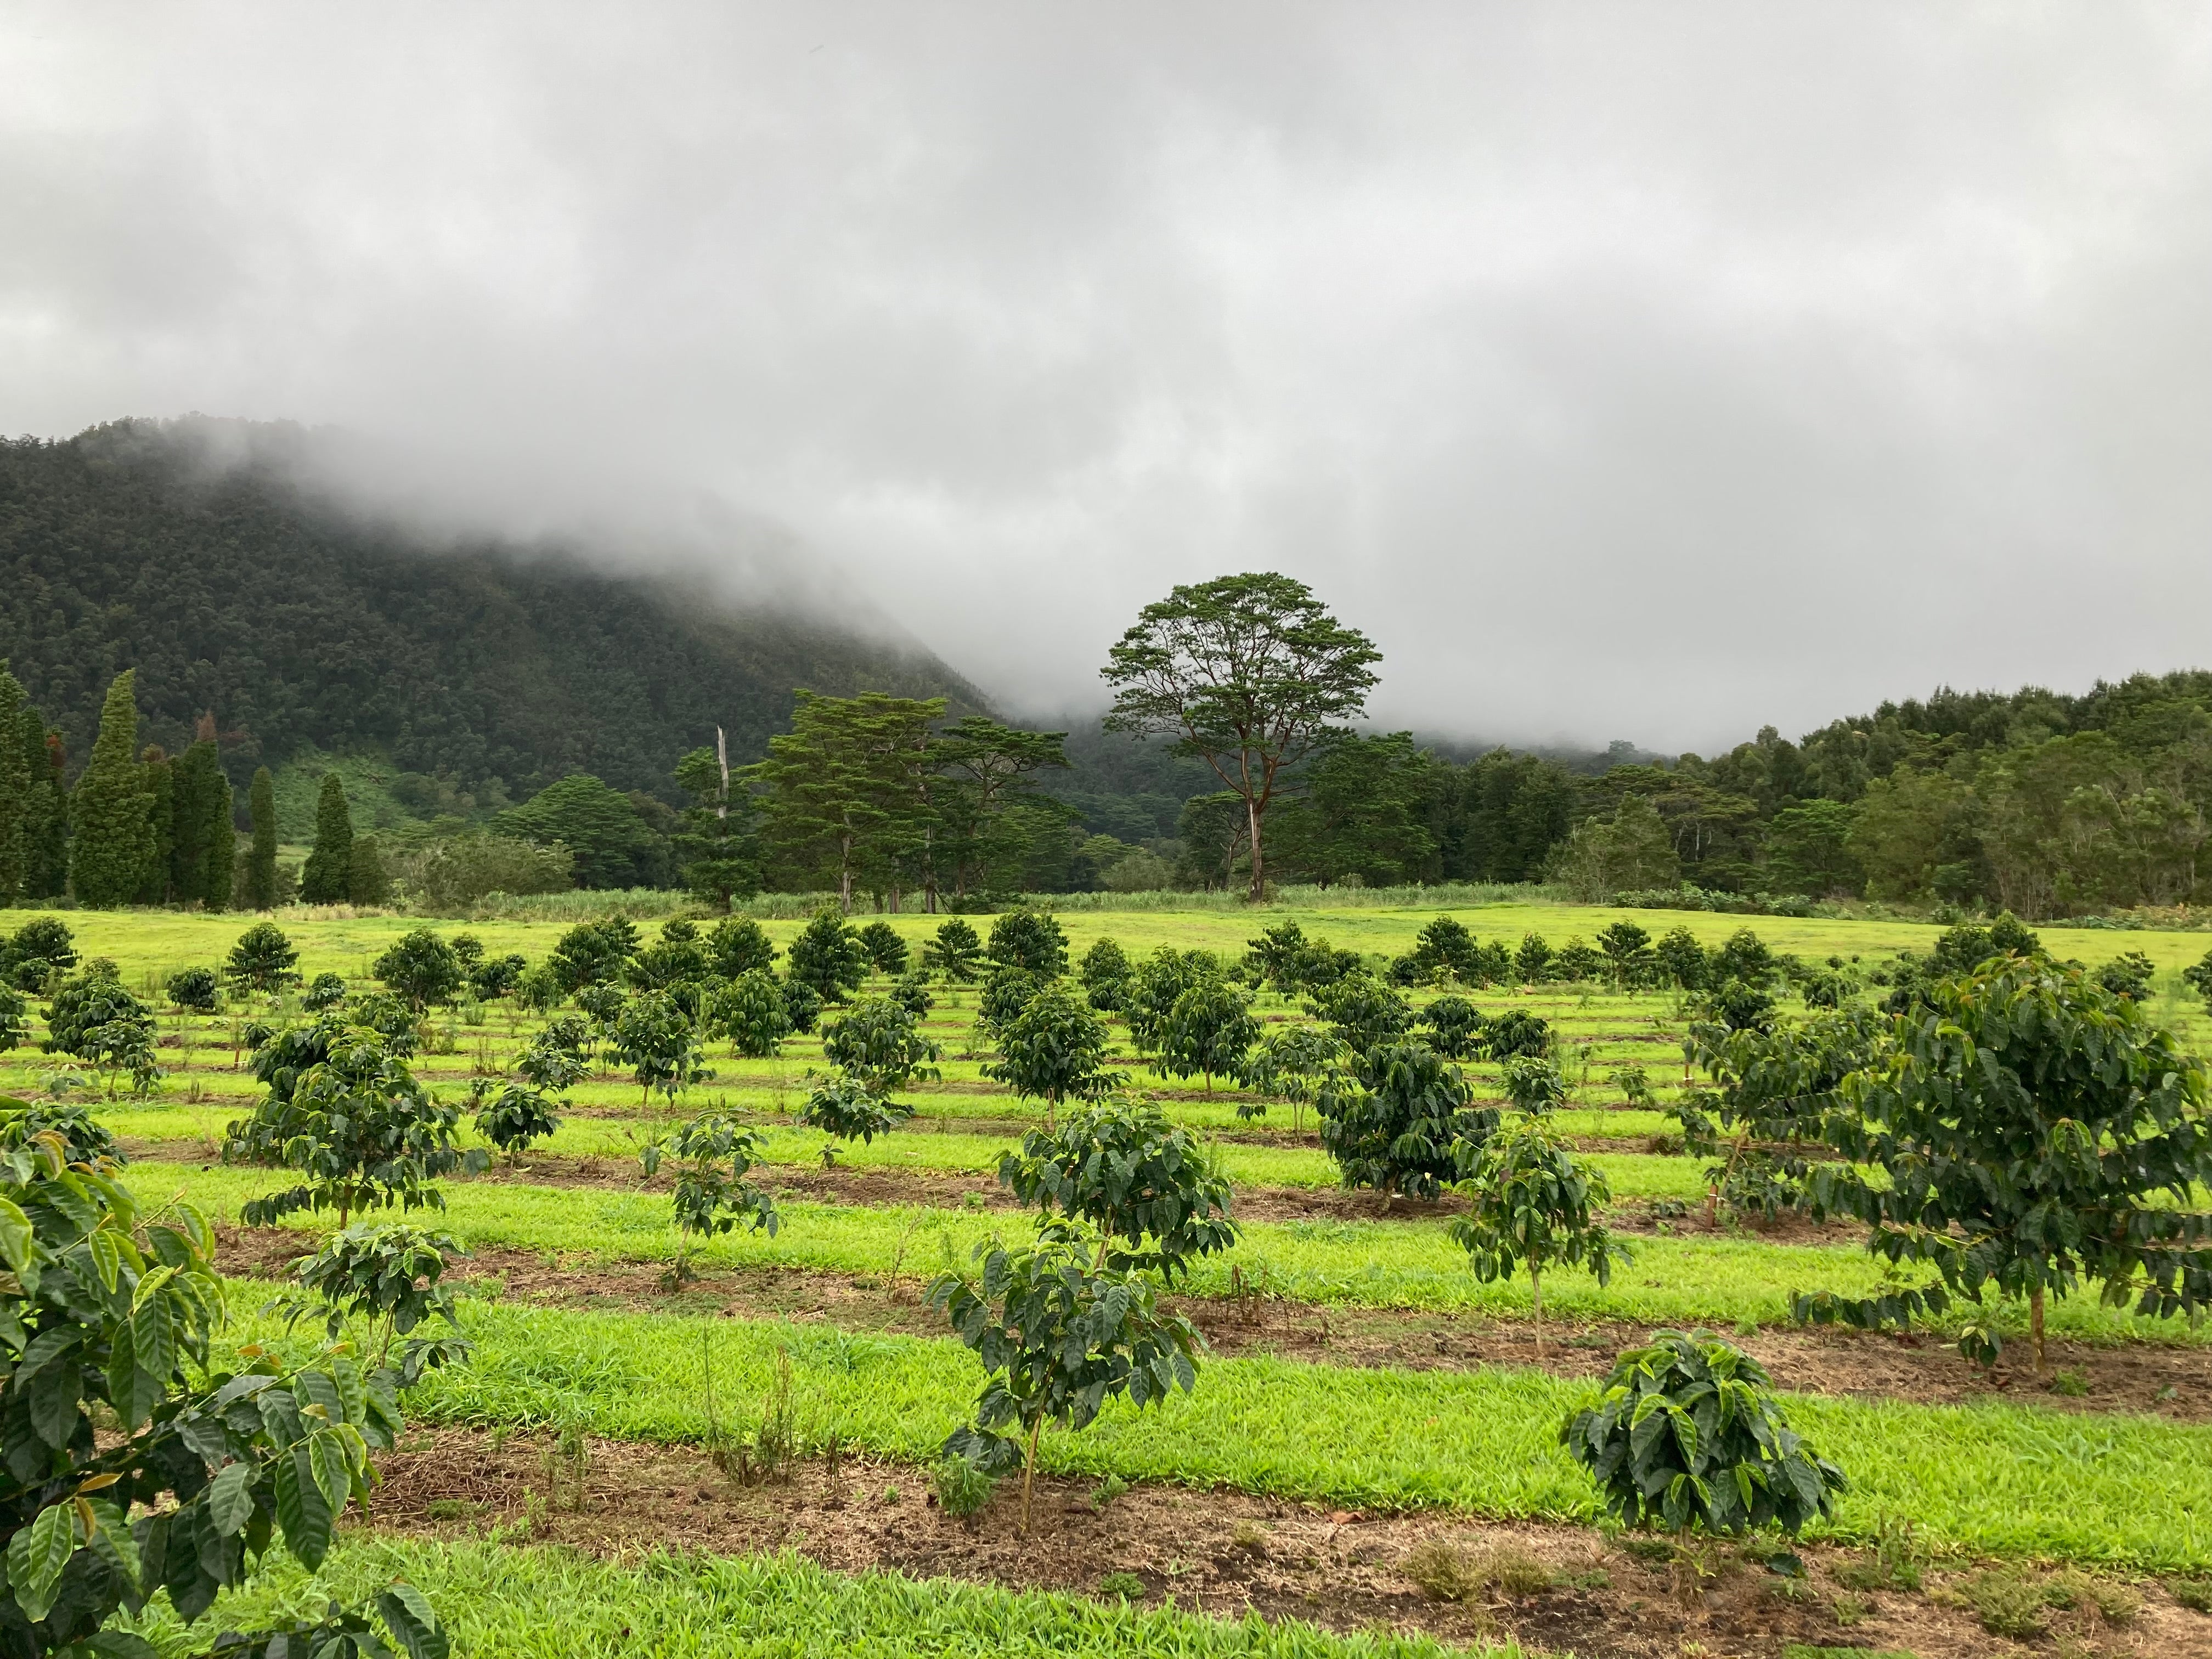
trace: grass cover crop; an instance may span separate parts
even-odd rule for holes
[[[1039,1466],[1047,1471],[1224,1486],[1287,1498],[1379,1510],[1432,1509],[1589,1522],[1598,1514],[1597,1488],[1559,1443],[1561,1422],[1598,1398],[1595,1384],[1524,1370],[1411,1372],[1334,1369],[1266,1358],[1211,1359],[1201,1389],[1139,1411],[1112,1402],[1081,1435],[1046,1431]],[[614,1437],[678,1444],[707,1442],[702,1325],[708,1330],[718,1398],[761,1399],[788,1360],[793,1413],[810,1446],[836,1432],[850,1445],[923,1463],[934,1462],[947,1432],[969,1417],[984,1373],[971,1356],[951,1339],[858,1338],[813,1324],[529,1309],[493,1304],[464,1316],[478,1352],[471,1366],[429,1375],[408,1399],[410,1417],[483,1426],[567,1427]],[[1885,1517],[1905,1518],[1929,1547],[2198,1571],[2212,1565],[2212,1429],[2130,1417],[2087,1419],[2002,1402],[1952,1407],[1785,1395],[1790,1424],[1850,1479],[1833,1522],[1808,1528],[1808,1536],[1875,1537]]]
[[[1194,1263],[1182,1288],[1200,1296],[1230,1296],[1234,1268],[1247,1289],[1307,1304],[1519,1315],[1529,1308],[1528,1287],[1518,1281],[1477,1282],[1442,1221],[1248,1223],[1236,1247]],[[1580,1277],[1547,1285],[1546,1310],[1557,1319],[1616,1319],[1655,1325],[1788,1323],[1793,1292],[1825,1285],[1851,1296],[1879,1293],[1881,1267],[1857,1247],[1781,1244],[1724,1238],[1654,1237],[1636,1240],[1636,1262],[1601,1286]],[[700,1272],[756,1266],[882,1274],[902,1256],[911,1272],[967,1257],[977,1242],[1026,1224],[1002,1213],[776,1201],[784,1224],[775,1236],[747,1231],[698,1243],[692,1264]],[[670,1233],[668,1198],[659,1192],[457,1182],[440,1221],[468,1247],[499,1246],[644,1262],[672,1261],[679,1247]],[[2108,1343],[2146,1338],[2178,1343],[2212,1343],[2212,1327],[2193,1331],[2181,1320],[2152,1321],[2078,1297],[2051,1309],[2051,1330],[2076,1340]],[[179,1191],[213,1213],[234,1213],[261,1184],[245,1171],[142,1164],[148,1188]]]
[[[1296,1621],[1225,1621],[1174,1610],[878,1572],[851,1577],[832,1573],[793,1553],[746,1558],[659,1554],[619,1563],[597,1562],[563,1547],[375,1541],[349,1542],[334,1553],[318,1579],[284,1571],[218,1604],[219,1620],[233,1625],[270,1621],[289,1611],[320,1607],[331,1593],[359,1596],[401,1577],[434,1601],[459,1653],[499,1659],[577,1659],[578,1656],[649,1654],[671,1659],[753,1659],[763,1654],[855,1653],[885,1659],[992,1655],[994,1659],[1057,1659],[1073,1652],[1097,1659],[1520,1659],[1517,1644],[1447,1647],[1424,1638],[1387,1634],[1338,1636]],[[149,1634],[181,1636],[173,1620],[161,1620]]]

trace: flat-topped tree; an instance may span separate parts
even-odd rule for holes
[[[2198,1196],[2212,1182],[2212,1079],[2167,1030],[2152,1025],[2141,1003],[2104,989],[2087,971],[2037,957],[1996,956],[1965,977],[1934,981],[1920,1008],[1895,1018],[1886,1054],[1840,1080],[1842,1109],[1830,1114],[1823,1136],[1846,1160],[1815,1165],[1807,1184],[1814,1218],[1841,1211],[1870,1224],[1869,1249],[1895,1263],[1925,1262],[1941,1282],[1864,1302],[1823,1293],[1798,1299],[1799,1316],[1869,1326],[1944,1307],[1947,1292],[1978,1302],[1986,1289],[2027,1301],[2038,1370],[2046,1369],[2043,1323],[2046,1299],[2094,1282],[2106,1302],[2150,1316],[2196,1315],[2212,1303],[2212,1223]],[[1966,1345],[1974,1358],[1994,1358],[1999,1339],[1978,1328]]]
[[[327,1018],[266,1038],[255,1048],[252,1073],[270,1091],[251,1115],[228,1126],[222,1161],[289,1169],[306,1177],[297,1187],[245,1203],[240,1213],[249,1225],[269,1225],[297,1211],[337,1210],[342,1230],[356,1212],[378,1207],[444,1207],[443,1196],[432,1182],[458,1170],[474,1174],[486,1167],[489,1158],[480,1149],[462,1152],[453,1142],[459,1112],[425,1091],[386,1038],[374,1030]]]
[[[1304,583],[1276,573],[1254,573],[1176,587],[1168,598],[1148,606],[1111,651],[1102,675],[1116,690],[1105,727],[1141,737],[1169,736],[1175,752],[1202,758],[1240,802],[1247,821],[1251,897],[1265,894],[1263,820],[1279,794],[1284,774],[1328,736],[1362,714],[1381,654],[1365,635],[1337,622]]]

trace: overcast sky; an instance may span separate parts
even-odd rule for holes
[[[2060,685],[2212,660],[2212,17],[2202,4],[1348,4],[418,5],[97,5],[0,10],[0,429],[59,436],[106,418],[206,412],[340,426],[492,480],[485,507],[531,530],[582,510],[651,524],[713,501],[850,573],[949,660],[1015,710],[1093,703],[1105,646],[1171,584],[1267,567],[1300,575],[1386,653],[1376,715],[1436,732],[1714,749],[1771,721],[1790,732],[1936,685]]]

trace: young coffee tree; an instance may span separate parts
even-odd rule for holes
[[[1124,1010],[1133,1040],[1140,1052],[1156,1053],[1176,1003],[1185,992],[1201,983],[1218,981],[1222,978],[1220,962],[1210,952],[1200,950],[1182,951],[1163,945],[1137,969],[1127,983]]]
[[[1467,1000],[1454,994],[1437,998],[1422,1012],[1420,1023],[1426,1027],[1428,1044],[1448,1059],[1465,1061],[1480,1055],[1487,1021],[1477,1007]]]
[[[1106,1025],[1084,1002],[1065,988],[1054,985],[1033,995],[998,1034],[999,1059],[981,1067],[983,1077],[1006,1084],[1019,1097],[1044,1101],[1048,1128],[1064,1102],[1096,1097],[1111,1085],[1105,1058],[1108,1038]]]
[[[903,938],[888,921],[878,918],[860,929],[859,940],[871,969],[877,973],[895,977],[906,970],[909,958],[909,950]]]
[[[270,1091],[250,1116],[230,1123],[222,1150],[223,1162],[289,1169],[306,1177],[300,1185],[244,1203],[240,1214],[248,1225],[268,1225],[296,1211],[336,1210],[342,1230],[355,1212],[379,1207],[443,1208],[443,1194],[431,1183],[458,1170],[474,1175],[487,1166],[489,1158],[478,1148],[462,1152],[453,1142],[459,1110],[429,1096],[380,1032],[327,1018],[265,1039],[254,1050],[253,1074]]]
[[[1597,943],[1605,957],[1607,973],[1616,990],[1625,991],[1647,983],[1662,971],[1648,931],[1635,923],[1622,919],[1609,925],[1597,934]]]
[[[1848,1488],[1842,1472],[1812,1451],[1786,1424],[1765,1370],[1731,1345],[1700,1334],[1661,1331],[1648,1346],[1620,1353],[1596,1404],[1571,1414],[1560,1435],[1569,1452],[1595,1477],[1605,1508],[1629,1528],[1673,1534],[1679,1551],[1694,1535],[1741,1536],[1771,1527],[1792,1536],[1816,1518],[1832,1516],[1836,1496]]]
[[[721,988],[709,1002],[709,1030],[731,1042],[735,1054],[760,1060],[775,1056],[794,1028],[785,999],[784,988],[763,968],[750,969]]]
[[[1542,1277],[1554,1265],[1586,1268],[1601,1286],[1608,1283],[1613,1265],[1631,1259],[1628,1248],[1614,1240],[1600,1218],[1612,1198],[1608,1184],[1597,1168],[1576,1157],[1563,1137],[1540,1115],[1525,1115],[1486,1140],[1462,1188],[1470,1208],[1450,1224],[1450,1238],[1468,1251],[1474,1277],[1483,1283],[1510,1277],[1524,1266],[1530,1279],[1536,1356],[1542,1357]]]
[[[629,1068],[641,1091],[641,1101],[648,1103],[655,1089],[664,1094],[672,1107],[680,1092],[715,1075],[702,1062],[698,1028],[672,994],[661,991],[647,991],[630,1000],[617,1018],[612,1034],[614,1054],[618,1063]]]
[[[474,1349],[463,1336],[451,1291],[440,1282],[448,1257],[467,1254],[451,1236],[408,1224],[356,1223],[325,1240],[319,1249],[294,1264],[292,1292],[271,1304],[269,1310],[283,1314],[289,1329],[307,1319],[322,1320],[328,1340],[337,1342],[352,1318],[365,1321],[368,1330],[362,1352],[374,1352],[376,1367],[401,1389],[411,1387],[425,1371],[466,1360]],[[413,1333],[433,1316],[442,1320],[453,1334],[417,1337]]]
[[[912,1117],[913,1106],[892,1099],[892,1094],[916,1079],[939,1077],[939,1046],[921,1035],[917,1017],[904,1004],[890,998],[872,998],[856,1004],[850,1012],[824,1026],[823,1053],[842,1075],[815,1087],[800,1115],[802,1121],[837,1139],[869,1141]],[[823,1153],[825,1166],[834,1163],[834,1146],[825,1146]]]
[[[264,921],[250,926],[236,940],[226,961],[227,977],[241,988],[271,994],[298,981],[297,951],[280,928]]]
[[[951,983],[961,984],[971,983],[979,975],[983,943],[972,925],[957,916],[939,926],[932,939],[924,945],[924,963],[934,971],[942,972]]]
[[[641,942],[635,927],[625,917],[617,916],[574,926],[562,934],[546,963],[556,980],[563,995],[572,996],[587,986],[610,985],[620,981],[628,961],[636,954]]]
[[[1532,933],[1525,934],[1514,953],[1514,972],[1521,983],[1532,986],[1547,982],[1552,977],[1553,951],[1547,940],[1541,935]]]
[[[0,982],[0,1054],[10,1051],[27,1042],[30,1036],[28,1019],[29,1005],[23,994],[4,982]]]
[[[557,1096],[564,1093],[586,1075],[586,1033],[580,1021],[570,1017],[553,1022],[528,1046],[516,1063],[516,1078],[491,1091],[488,1079],[478,1079],[477,1128],[515,1164],[530,1143],[552,1137],[560,1126]]]
[[[2203,1002],[2208,1014],[2212,1014],[2212,951],[2208,951],[2203,958],[2197,963],[2181,970],[2181,979],[2196,991]]]
[[[1476,941],[1472,933],[1453,916],[1440,914],[1422,927],[1411,956],[1415,977],[1423,981],[1446,981],[1465,985],[1477,982]]]
[[[313,1571],[325,1559],[339,1516],[373,1481],[369,1452],[391,1448],[403,1425],[389,1374],[368,1375],[343,1352],[291,1370],[255,1348],[243,1373],[218,1364],[215,1340],[224,1303],[208,1223],[185,1204],[146,1218],[108,1164],[70,1159],[59,1135],[39,1132],[0,1151],[0,1419],[17,1426],[0,1468],[0,1638],[11,1655],[153,1659],[154,1647],[118,1625],[165,1593],[179,1620],[198,1620],[222,1589],[244,1584],[278,1544]],[[380,1634],[363,1613],[346,1611],[282,1632],[285,1651],[308,1654],[403,1650],[412,1659],[446,1659],[448,1638],[419,1592],[396,1583],[379,1598]],[[267,1652],[274,1632],[232,1637],[240,1652]]]
[[[1023,969],[1001,964],[990,969],[978,999],[975,1029],[995,1044],[1042,988],[1043,982]]]
[[[1315,1100],[1323,1147],[1339,1164],[1343,1184],[1349,1188],[1370,1187],[1387,1194],[1434,1199],[1446,1182],[1461,1177],[1497,1127],[1500,1115],[1495,1109],[1476,1109],[1465,1075],[1424,1043],[1386,1043],[1352,1054],[1347,1063],[1326,1078]]]
[[[1409,1001],[1368,974],[1349,975],[1316,995],[1307,1010],[1330,1027],[1334,1035],[1357,1054],[1399,1042],[1412,1027],[1415,1017]]]
[[[372,975],[418,1013],[434,1003],[451,1003],[467,981],[463,960],[452,944],[428,927],[410,930],[380,955],[371,965]]]
[[[1099,1243],[1087,1230],[1063,1220],[1042,1225],[1034,1243],[1010,1249],[989,1240],[976,1246],[977,1272],[944,1274],[929,1287],[928,1304],[945,1310],[957,1336],[975,1353],[989,1376],[977,1400],[974,1420],[947,1437],[945,1453],[994,1476],[1023,1470],[1021,1528],[1027,1534],[1040,1437],[1048,1423],[1073,1431],[1088,1427],[1110,1398],[1127,1398],[1139,1408],[1162,1401],[1173,1389],[1194,1389],[1204,1339],[1186,1317],[1160,1309],[1153,1285],[1140,1275],[1092,1267]]]
[[[1847,1159],[1815,1165],[1808,1182],[1812,1214],[1850,1213],[1870,1225],[1869,1249],[1893,1263],[1924,1262],[1940,1282],[1868,1301],[1821,1294],[1798,1299],[1800,1316],[1869,1326],[1943,1309],[1946,1293],[1979,1302],[1986,1291],[2027,1301],[2038,1370],[2045,1370],[2045,1303],[2093,1282],[2112,1306],[2133,1300],[2143,1316],[2195,1315],[2212,1302],[2212,1220],[2199,1196],[2212,1182],[2212,1080],[2169,1031],[2151,1025],[2142,1003],[2108,992],[2083,970],[2036,957],[2000,955],[1963,978],[1936,980],[1927,989],[1927,1012],[1898,1017],[1883,1054],[1840,1081],[1843,1109],[1830,1114],[1823,1137]],[[1967,1344],[1972,1358],[1994,1358],[1999,1339],[1978,1328]]]
[[[777,951],[764,930],[756,920],[730,918],[719,922],[705,942],[709,970],[717,977],[734,981],[750,972],[771,970]]]
[[[1533,1115],[1547,1115],[1568,1103],[1568,1086],[1559,1066],[1549,1055],[1516,1055],[1507,1058],[1500,1068],[1500,1078],[1507,1099],[1518,1111]]]
[[[61,981],[46,1012],[47,1035],[40,1045],[44,1052],[68,1054],[84,1060],[101,1074],[107,1098],[113,1098],[120,1079],[130,1076],[135,1093],[149,1093],[162,1075],[155,1060],[153,1012],[121,986],[113,962],[100,957],[88,963],[84,972]]]
[[[188,967],[168,975],[164,985],[173,1006],[193,1012],[210,1015],[217,1010],[222,984],[214,969],[204,967]]]
[[[1683,992],[1696,992],[1705,987],[1710,969],[1709,956],[1702,945],[1687,928],[1677,927],[1662,934],[1652,947],[1656,975],[1664,983]]]
[[[868,970],[867,957],[856,931],[835,905],[819,910],[793,941],[788,954],[787,974],[791,982],[807,985],[824,1004],[840,1004],[864,984]]]
[[[1261,1024],[1251,1014],[1249,996],[1221,981],[1208,980],[1193,986],[1178,996],[1158,1036],[1156,1065],[1167,1074],[1184,1079],[1201,1074],[1209,1094],[1215,1075],[1237,1076],[1246,1055],[1262,1035]]]
[[[998,1177],[1018,1201],[1048,1216],[1058,1214],[1097,1230],[1101,1240],[1097,1267],[1158,1272],[1171,1285],[1200,1257],[1231,1249],[1239,1234],[1231,1216],[1232,1185],[1203,1142],[1186,1129],[1171,1124],[1156,1104],[1111,1099],[1073,1110],[1057,1129],[1029,1130],[1018,1152],[1002,1155]]]
[[[1314,1103],[1327,1076],[1347,1060],[1350,1051],[1340,1039],[1315,1026],[1293,1025],[1267,1036],[1247,1056],[1240,1079],[1246,1089],[1264,1097],[1288,1101],[1294,1108],[1294,1133],[1302,1133],[1302,1109]],[[1237,1109],[1241,1119],[1264,1115],[1267,1109],[1264,1100],[1239,1102]]]
[[[1103,1013],[1119,1012],[1126,1006],[1128,984],[1133,970],[1127,955],[1117,941],[1109,937],[1100,937],[1085,954],[1079,972],[1090,1006]]]
[[[986,953],[992,962],[1024,970],[1041,981],[1050,981],[1066,974],[1067,967],[1067,945],[1064,931],[1051,915],[1018,908],[998,917],[993,926]]]
[[[694,1278],[690,1261],[695,1241],[732,1232],[741,1220],[773,1237],[781,1222],[771,1195],[747,1178],[759,1158],[759,1133],[725,1114],[706,1114],[684,1125],[665,1139],[649,1142],[641,1149],[640,1162],[646,1178],[652,1179],[665,1161],[676,1165],[672,1207],[679,1243],[668,1281],[678,1286]]]

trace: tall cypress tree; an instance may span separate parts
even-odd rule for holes
[[[68,800],[62,783],[65,757],[59,731],[49,731],[38,708],[27,705],[20,719],[19,741],[29,781],[22,834],[25,869],[22,896],[27,900],[57,898],[64,892],[68,871]]]
[[[172,890],[178,902],[188,903],[204,896],[211,799],[222,784],[217,751],[215,744],[196,741],[174,764],[173,829],[170,878]]]
[[[31,807],[30,794],[33,780],[20,734],[25,701],[21,687],[8,670],[6,659],[0,658],[0,906],[10,904],[25,893],[27,863],[25,831]]]
[[[205,909],[212,911],[229,908],[233,902],[236,860],[235,803],[232,785],[219,763],[214,768],[212,784],[204,802],[203,882],[192,896],[199,897]],[[273,885],[273,852],[271,878]]]
[[[141,877],[137,902],[149,905],[166,904],[172,896],[171,872],[175,837],[176,778],[173,763],[161,745],[148,745],[142,753],[140,769],[142,785],[146,795],[149,831],[149,858]]]
[[[128,904],[137,896],[153,851],[148,798],[137,761],[137,711],[135,706],[135,669],[118,674],[107,692],[93,751],[70,803],[71,830],[70,871],[73,890],[79,903],[97,908]]]
[[[319,795],[315,841],[301,877],[301,899],[308,903],[344,903],[349,898],[353,835],[348,801],[337,773],[325,774]]]
[[[260,910],[273,908],[276,885],[276,830],[273,781],[267,767],[256,769],[249,791],[249,812],[252,829],[252,841],[246,865],[244,897],[247,908]]]

